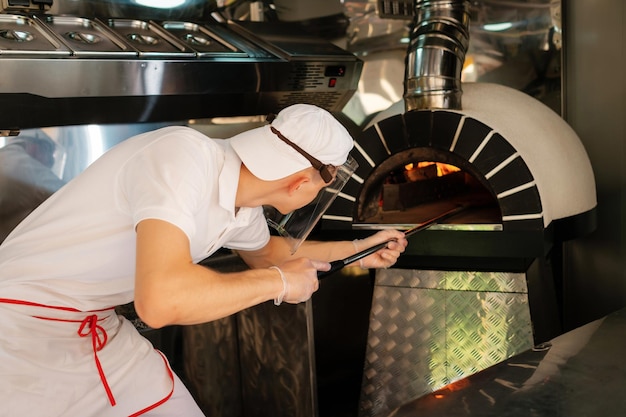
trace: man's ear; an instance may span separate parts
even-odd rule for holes
[[[304,175],[297,175],[288,185],[288,192],[290,196],[294,194],[297,191],[304,185],[309,182],[310,182],[310,178],[308,176]]]

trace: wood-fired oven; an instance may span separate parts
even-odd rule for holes
[[[407,229],[458,206],[467,207],[458,215],[410,238],[407,250],[393,269],[376,271],[372,299],[358,414],[363,417],[386,416],[403,403],[498,362],[561,333],[560,307],[562,242],[590,232],[595,228],[596,194],[594,176],[588,156],[576,134],[553,110],[526,94],[502,85],[460,82],[460,74],[468,44],[469,1],[417,0],[414,4],[415,17],[406,63],[404,100],[378,115],[365,130],[356,134],[352,156],[360,163],[355,175],[323,217],[318,232],[321,237],[358,237],[386,227]]]
[[[319,234],[360,237],[382,227],[408,228],[461,204],[468,208],[444,223],[411,236],[407,250],[393,269],[376,271],[360,405],[361,416],[383,415],[404,402],[502,360],[560,334],[561,242],[591,232],[595,226],[595,184],[590,162],[576,135],[558,115],[531,97],[507,87],[485,84],[465,84],[463,110],[438,109],[403,112],[401,105],[391,109],[356,138],[352,156],[359,161],[359,169],[323,218]],[[436,164],[455,167],[452,173],[437,177]],[[419,174],[412,173],[417,165],[427,165]]]

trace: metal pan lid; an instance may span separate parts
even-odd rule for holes
[[[16,14],[0,14],[0,55],[23,56],[51,57],[60,56],[68,56],[72,53],[61,41],[57,39],[34,19],[28,16]]]

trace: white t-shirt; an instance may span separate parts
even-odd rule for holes
[[[109,151],[57,192],[20,224],[0,247],[0,292],[4,298],[21,299],[48,305],[67,306],[85,311],[125,304],[133,300],[135,261],[135,227],[141,220],[151,218],[164,220],[177,226],[189,237],[192,259],[197,263],[222,247],[245,250],[254,250],[263,247],[269,239],[269,232],[261,208],[240,208],[236,214],[234,204],[241,161],[226,140],[213,140],[190,128],[175,126],[142,134],[121,143]]]

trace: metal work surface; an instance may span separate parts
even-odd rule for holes
[[[410,400],[431,392],[454,381],[472,374],[530,348],[533,344],[527,289],[524,274],[510,273],[454,271],[430,271],[389,269],[377,271],[364,372],[359,414],[363,416],[387,416],[394,409]]]
[[[431,394],[404,405],[394,412],[395,417],[430,416],[509,417],[526,416],[546,417],[623,416],[626,409],[626,398],[623,393],[626,380],[626,363],[623,358],[626,347],[626,309],[623,309],[558,337],[542,347],[525,352],[468,378],[459,381]]]

